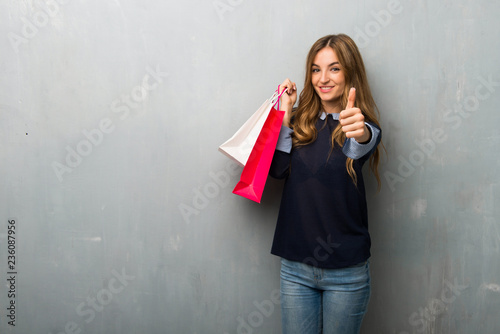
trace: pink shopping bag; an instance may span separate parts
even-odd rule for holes
[[[233,193],[244,197],[254,201],[260,203],[274,153],[279,136],[283,119],[285,112],[279,110],[279,98],[277,99],[278,108],[272,107],[253,148],[246,164],[243,170],[239,181],[233,191]]]
[[[231,138],[219,146],[219,151],[235,161],[236,162],[243,167],[247,164],[248,159],[266,120],[271,110],[277,103],[281,95],[277,89],[271,97],[266,100],[260,107],[240,128]]]

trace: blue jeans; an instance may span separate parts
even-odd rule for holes
[[[359,333],[362,321],[367,308],[370,295],[370,284],[369,261],[351,267],[339,269],[322,269],[298,262],[281,259],[281,302],[283,334],[352,334]]]

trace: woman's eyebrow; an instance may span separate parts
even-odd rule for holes
[[[338,64],[341,64],[338,62],[334,62],[330,64],[329,63],[328,67]],[[312,66],[321,67],[318,65],[313,63]]]

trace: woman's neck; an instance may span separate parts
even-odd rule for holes
[[[329,114],[332,113],[340,113],[342,110],[340,100],[338,103],[332,104],[322,104],[322,107],[325,112]]]

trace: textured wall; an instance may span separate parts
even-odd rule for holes
[[[343,32],[354,37],[363,53],[372,89],[380,110],[387,155],[381,166],[383,189],[377,194],[375,180],[367,172],[372,248],[372,296],[362,333],[497,333],[500,329],[500,222],[499,130],[500,74],[498,63],[500,47],[499,2],[483,0],[430,1],[388,0],[366,1],[269,1],[221,0],[217,1],[87,0],[0,0],[0,280],[0,333],[179,333],[280,333],[279,260],[269,254],[282,183],[269,179],[261,205],[231,194],[242,170],[217,151],[217,146],[229,138],[287,76],[302,85],[306,52],[315,40],[327,34]]]

